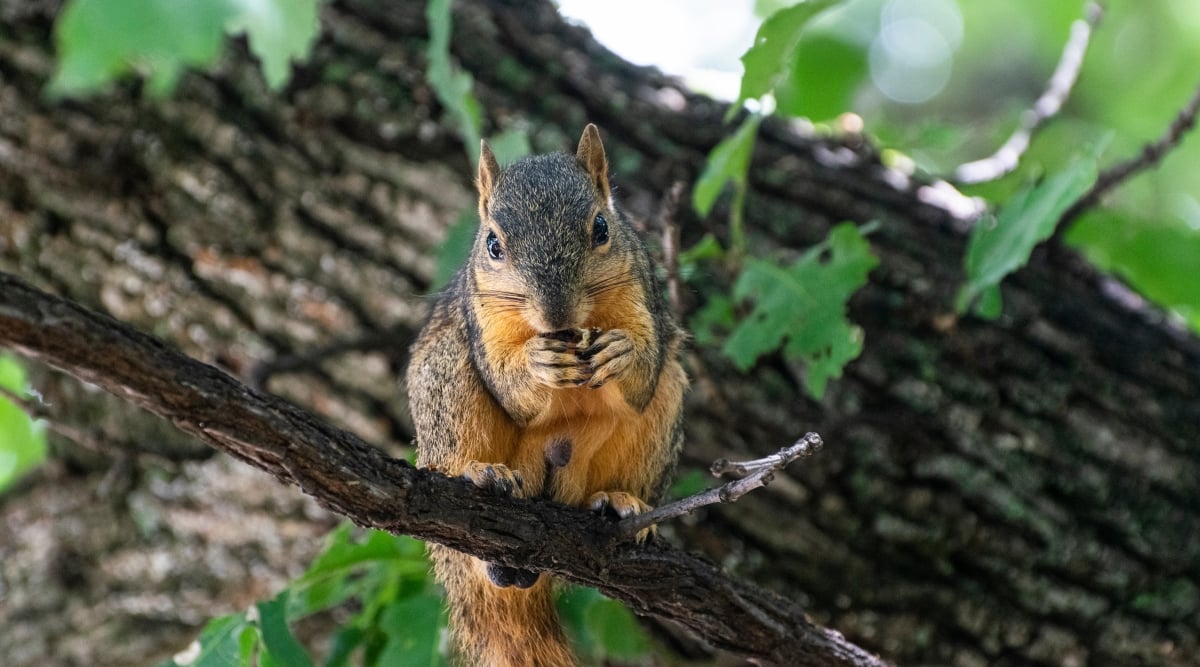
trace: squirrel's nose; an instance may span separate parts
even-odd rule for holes
[[[530,324],[541,332],[546,333],[577,327],[578,300],[571,290],[560,288],[546,291],[535,295],[532,311],[529,315]]]
[[[574,323],[574,308],[563,300],[556,299],[550,302],[545,303],[542,309],[542,318],[548,331],[556,331],[573,327]]]

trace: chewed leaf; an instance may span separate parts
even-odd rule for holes
[[[306,59],[317,34],[318,25],[317,14],[318,0],[229,0],[236,8],[236,13],[227,26],[230,33],[246,32],[251,50],[260,60],[267,83],[273,89],[280,89],[289,80],[291,61]]]
[[[75,95],[96,92],[129,73],[145,74],[150,94],[162,96],[171,92],[185,68],[211,66],[220,54],[228,34],[246,33],[252,51],[259,58],[268,84],[277,90],[288,80],[291,60],[306,58],[317,33],[317,0],[123,0],[114,3],[103,0],[71,0],[54,26],[59,62],[48,88],[51,95]]]
[[[104,0],[72,0],[55,24],[55,38],[59,56],[57,68],[49,85],[49,91],[56,95],[88,93],[104,87],[114,80],[130,72],[141,71],[148,75],[150,92],[161,95],[170,91],[185,67],[210,65],[219,54],[225,37],[225,25],[236,14],[232,2],[225,1],[183,0],[124,0],[120,2],[108,2]]]
[[[834,228],[825,242],[812,249],[789,267],[782,267],[765,260],[752,260],[747,263],[735,286],[734,298],[753,301],[752,312],[737,325],[722,349],[740,369],[746,370],[762,355],[782,347],[786,357],[803,361],[806,367],[806,386],[813,396],[820,398],[829,379],[839,377],[842,367],[861,353],[862,331],[846,320],[846,302],[865,283],[868,273],[879,263],[855,225],[844,223]]]

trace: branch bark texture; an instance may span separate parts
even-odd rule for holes
[[[364,526],[438,542],[490,561],[549,571],[576,583],[593,586],[638,610],[686,625],[714,646],[753,658],[783,665],[882,667],[885,663],[832,631],[813,626],[799,606],[767,591],[727,578],[716,565],[666,545],[636,546],[622,539],[617,525],[561,505],[492,495],[467,483],[417,469],[279,399],[256,392],[221,371],[191,359],[150,336],[35,289],[11,275],[0,273],[0,343],[97,385],[144,408],[219,449],[296,486],[328,508]]]

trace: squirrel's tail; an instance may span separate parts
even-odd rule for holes
[[[577,664],[561,627],[555,607],[550,577],[543,576],[530,588],[498,587],[487,578],[482,564],[472,557],[439,545],[429,545],[437,578],[446,589],[450,614],[451,631],[463,664],[477,667],[573,667]]]

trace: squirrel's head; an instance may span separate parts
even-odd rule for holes
[[[629,225],[614,208],[607,176],[607,159],[596,126],[589,124],[584,131],[575,155],[551,154],[524,158],[502,169],[486,142],[482,143],[478,177],[480,226],[472,253],[472,266],[478,300],[489,307],[519,313],[531,328],[542,333],[582,326],[595,303],[604,291],[629,277],[632,260],[628,248],[637,242]]]

